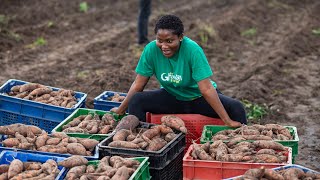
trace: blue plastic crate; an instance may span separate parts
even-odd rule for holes
[[[127,96],[127,94],[126,93],[110,91],[104,91],[103,93],[98,96],[94,99],[94,109],[102,110],[107,111],[111,111],[109,110],[115,107],[119,107],[121,103],[122,102],[114,102],[109,100],[109,98],[110,98],[116,94],[118,94],[122,96]]]
[[[15,148],[5,147],[0,143],[0,152],[5,151],[15,151],[29,153],[33,153],[45,155],[50,156],[65,157],[69,157],[73,155],[71,154],[64,154],[48,152],[37,151],[31,150],[27,150]],[[95,160],[99,159],[99,151],[98,146],[96,146],[92,153],[94,154],[91,156],[82,156],[90,160]],[[7,138],[7,136],[5,135],[1,135],[0,138],[1,138],[0,141],[1,142]]]
[[[78,102],[74,107],[70,108],[63,107],[51,105],[29,100],[14,97],[3,94],[8,93],[13,86],[26,84],[30,82],[28,82],[12,79],[10,79],[4,84],[0,88],[0,125],[7,125],[17,123],[21,123],[29,125],[34,125],[49,132],[68,116],[76,109],[81,107],[85,107],[85,101],[87,96],[88,95],[80,92],[75,92],[75,97]],[[60,88],[49,87],[56,91]]]
[[[10,164],[14,159],[18,159],[23,162],[38,162],[45,163],[47,160],[52,159],[57,162],[64,160],[66,158],[61,157],[51,156],[46,155],[42,155],[31,153],[18,152],[10,151],[2,151],[0,155],[0,164]],[[62,180],[65,175],[66,175],[67,171],[66,167],[58,166],[58,169],[61,171],[55,179],[56,180]]]

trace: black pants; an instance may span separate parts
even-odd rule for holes
[[[199,114],[215,118],[219,118],[218,114],[216,113],[203,97],[201,97],[192,101],[180,101],[163,89],[158,90],[146,91],[136,93],[132,98],[129,103],[129,107],[128,108],[129,114],[132,114],[136,116],[142,121],[146,121],[146,112],[149,112],[157,114]],[[244,108],[241,102],[239,101],[224,95],[219,91],[217,90],[220,100],[226,110],[226,111],[232,120],[237,121],[241,123],[247,124],[246,117],[246,113]]]
[[[148,23],[149,17],[151,13],[151,0],[140,0],[139,7],[140,8],[138,20],[138,42],[139,44],[143,44],[149,42],[148,37]]]

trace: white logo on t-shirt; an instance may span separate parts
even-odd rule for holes
[[[172,73],[167,73],[169,74],[165,73],[162,73],[161,76],[162,81],[167,81],[175,83],[179,83],[182,79],[182,76],[180,75],[176,75]]]

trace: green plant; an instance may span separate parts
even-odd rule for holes
[[[320,36],[320,28],[316,29],[313,29],[312,32],[314,35]]]
[[[263,116],[267,114],[267,109],[265,105],[261,105],[255,104],[247,100],[242,100],[242,104],[243,104],[246,110],[247,116],[248,121],[255,121],[259,122],[262,118]]]
[[[9,20],[10,19],[6,16],[2,14],[0,14],[0,25],[4,25],[4,26],[8,24]]]
[[[33,43],[26,46],[28,48],[34,48],[38,46],[42,46],[47,44],[47,41],[42,37],[38,37]]]
[[[255,28],[251,28],[246,30],[242,32],[241,31],[241,36],[251,37],[256,35],[257,33],[257,29]]]
[[[207,24],[204,24],[200,25],[199,35],[201,42],[202,45],[207,45],[208,43],[209,38],[211,38],[215,36],[216,36],[216,34],[215,29]]]
[[[50,21],[47,23],[47,27],[49,27],[49,28],[55,25],[54,24],[52,21]]]
[[[89,7],[88,6],[87,2],[81,2],[79,5],[79,10],[82,12],[87,12]]]

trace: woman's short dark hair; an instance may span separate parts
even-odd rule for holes
[[[156,23],[154,31],[156,35],[159,29],[163,29],[172,30],[173,34],[178,35],[178,36],[182,35],[184,31],[184,27],[182,22],[179,17],[178,17],[174,15],[165,15],[161,17],[160,18]]]

